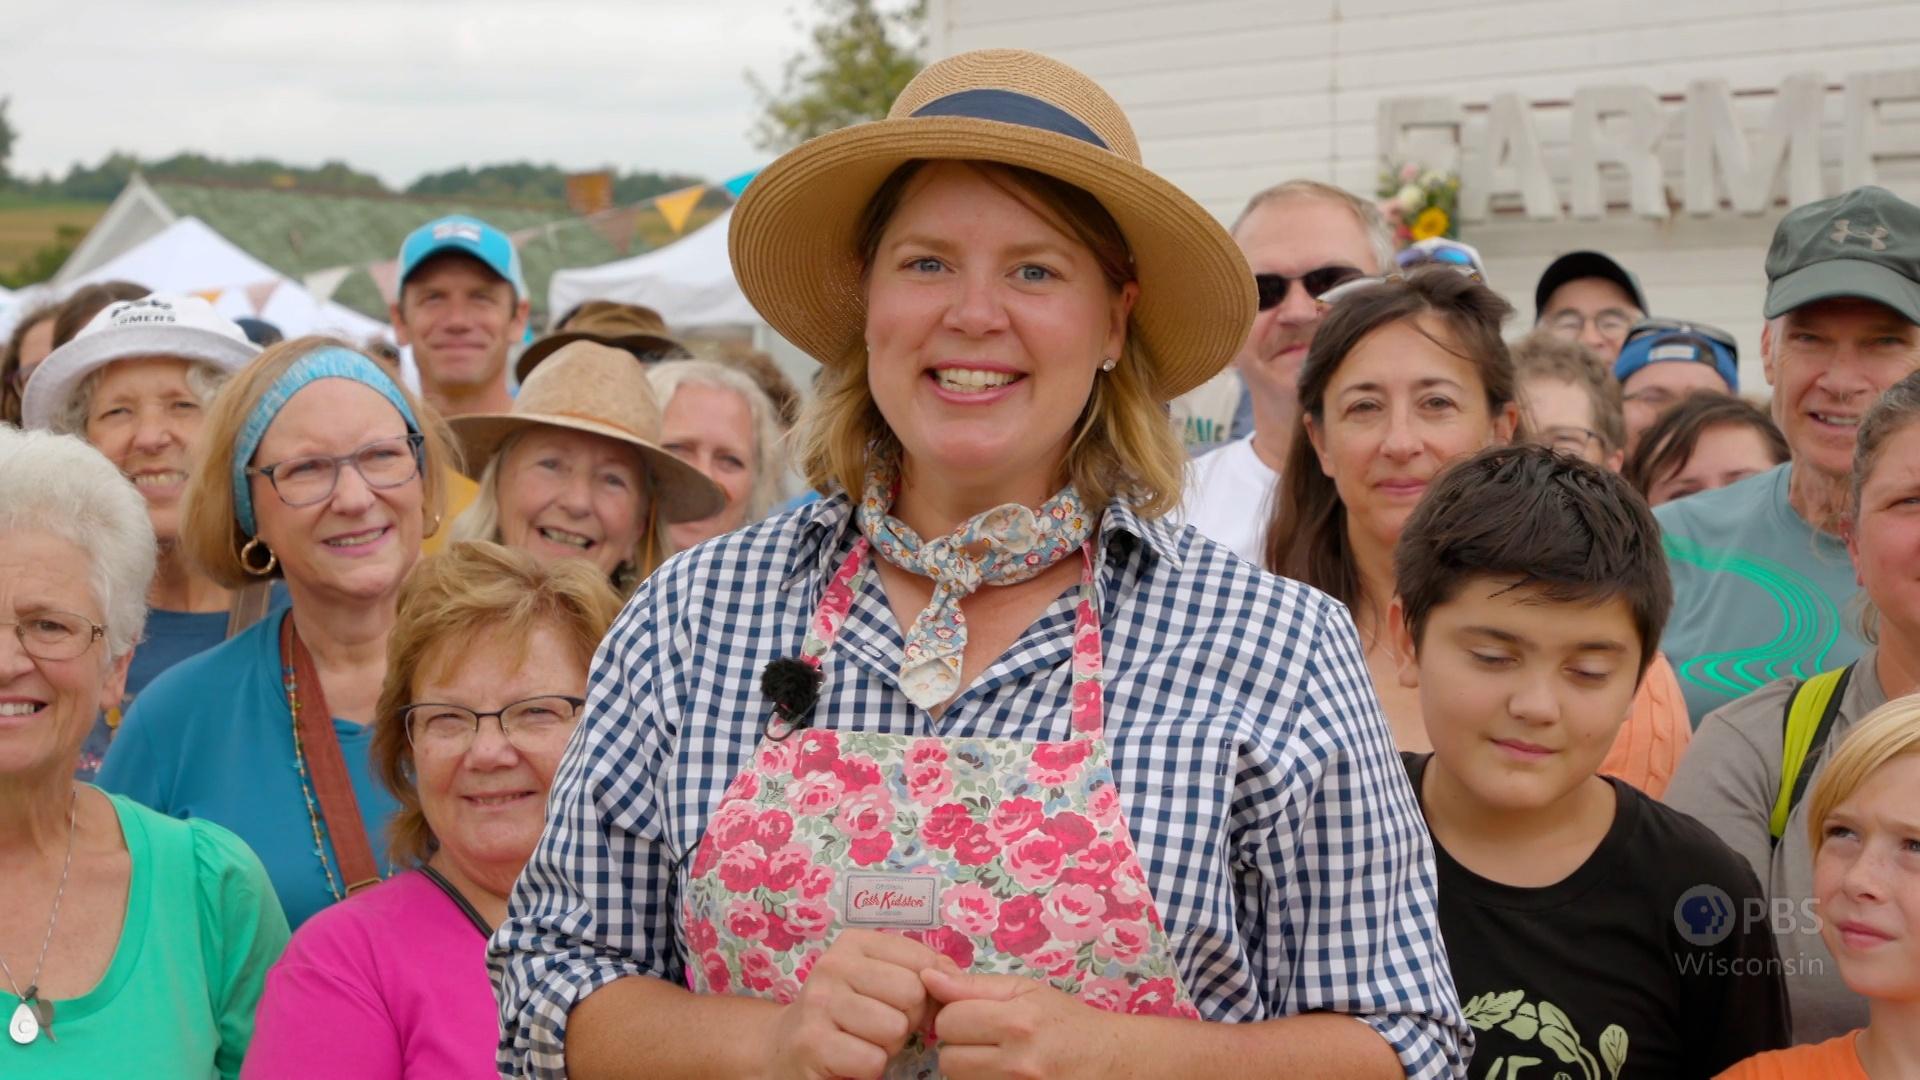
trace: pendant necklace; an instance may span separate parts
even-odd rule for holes
[[[38,984],[61,904],[71,865],[75,827],[76,787],[70,790],[69,811],[69,832],[64,863],[48,924],[31,982],[23,995],[4,959],[0,956],[0,973],[4,973],[11,991],[21,999],[8,1024],[8,1034],[15,1043],[23,1046],[33,1043],[43,1031],[51,1041],[56,1042],[52,1028],[54,1010],[51,1002],[38,999]]]

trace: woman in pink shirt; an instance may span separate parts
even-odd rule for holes
[[[393,863],[414,868],[324,911],[303,925],[268,976],[243,1077],[453,1078],[493,1076],[498,1020],[486,965],[486,941],[506,912],[508,894],[542,831],[548,788],[583,701],[589,661],[620,606],[606,579],[584,563],[566,561],[544,566],[523,552],[479,542],[458,544],[418,565],[402,591],[376,722],[372,758],[401,807],[390,829]]]

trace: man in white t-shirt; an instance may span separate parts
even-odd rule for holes
[[[1257,565],[1264,565],[1264,540],[1278,478],[1298,416],[1297,379],[1322,314],[1315,297],[1348,279],[1383,273],[1393,265],[1393,242],[1389,227],[1373,203],[1316,180],[1290,180],[1254,195],[1231,230],[1257,278],[1261,308],[1233,366],[1192,394],[1210,400],[1222,395],[1221,379],[1242,382],[1254,415],[1254,432],[1197,458],[1192,464],[1182,516],[1200,532]]]

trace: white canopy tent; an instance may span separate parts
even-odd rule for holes
[[[301,285],[246,252],[194,217],[180,218],[147,241],[67,283],[65,292],[83,284],[117,279],[135,282],[156,292],[209,295],[217,311],[231,318],[257,317],[278,327],[289,338],[312,333],[333,333],[356,341],[387,332],[387,326],[338,304],[318,300]]]
[[[728,231],[732,212],[731,207],[719,217],[674,243],[634,257],[592,267],[557,271],[550,280],[549,309],[558,316],[586,300],[601,299],[646,305],[659,313],[670,326],[681,330],[730,325],[757,327],[763,324],[734,279],[728,253]]]

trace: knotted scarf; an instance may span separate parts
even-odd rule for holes
[[[930,710],[958,693],[968,627],[959,602],[983,585],[1007,585],[1029,580],[1085,545],[1094,528],[1076,491],[1070,484],[1035,510],[1013,502],[979,513],[948,534],[928,541],[890,514],[897,483],[897,474],[887,467],[870,470],[855,520],[874,550],[898,568],[930,578],[935,585],[931,601],[907,629],[899,680],[905,694],[917,706]]]

